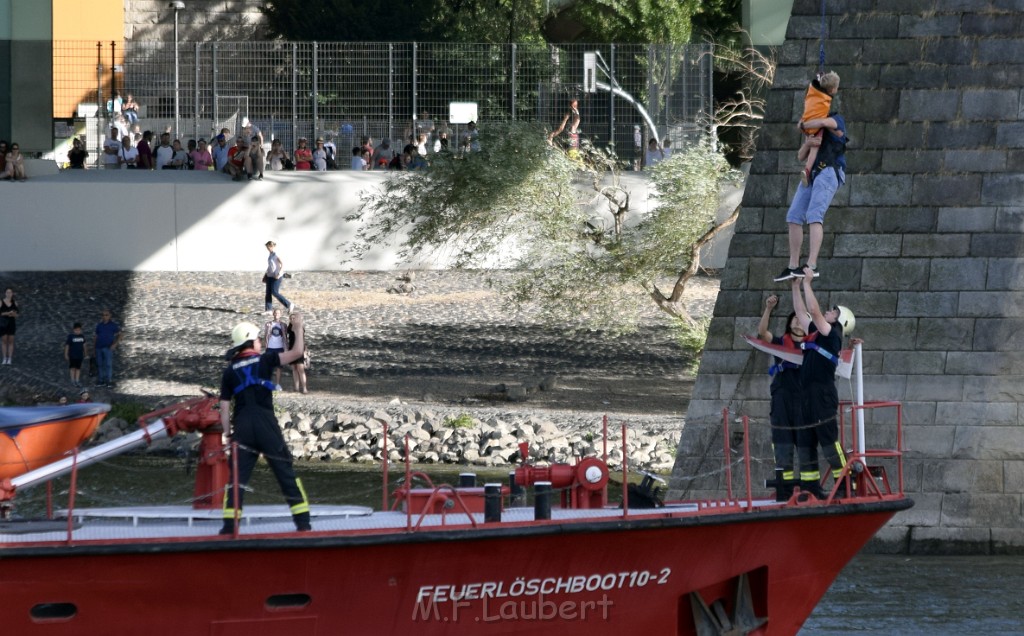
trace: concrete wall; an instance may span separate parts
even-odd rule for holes
[[[339,246],[353,239],[361,224],[345,219],[358,209],[360,192],[380,184],[386,172],[269,173],[263,182],[233,183],[225,176],[208,172],[91,170],[54,172],[54,163],[37,160],[29,168],[30,179],[23,183],[0,183],[1,216],[5,228],[0,244],[0,271],[60,271],[83,270],[144,271],[260,271],[264,266],[263,243],[275,239],[291,270],[322,271],[355,269],[444,268],[450,263],[444,255],[424,257],[412,263],[400,263],[395,249],[374,249],[361,262],[345,263]],[[626,172],[621,183],[631,191],[631,207],[634,217],[649,212],[646,175]],[[705,267],[724,266],[725,248],[731,234],[727,232],[705,250]],[[719,216],[726,216],[734,208],[738,192],[731,192],[725,199]],[[594,207],[594,214],[604,214],[604,203]]]
[[[52,69],[49,63],[52,57],[51,28],[52,13],[49,3],[30,0],[0,0],[0,139],[15,140],[26,154],[50,149],[52,137]]]
[[[964,2],[960,0],[836,0],[827,4],[827,64],[843,78],[837,105],[847,118],[850,138],[849,176],[827,216],[818,290],[821,303],[849,305],[857,315],[856,335],[865,340],[866,399],[901,401],[904,406],[906,487],[917,505],[898,516],[880,536],[888,549],[925,553],[939,551],[986,553],[1024,552],[1024,345],[1020,335],[1024,322],[1024,223],[1022,163],[1024,152],[1023,49],[1024,7],[1019,3]],[[773,465],[769,445],[767,356],[753,353],[739,336],[755,331],[764,297],[773,292],[784,295],[774,326],[777,330],[789,309],[788,286],[771,282],[788,256],[784,216],[798,179],[795,124],[802,110],[802,94],[818,62],[819,0],[796,0],[752,168],[680,446],[672,482],[673,495],[698,494],[723,487],[719,466],[721,409],[752,417],[757,481],[767,477]],[[868,418],[868,447],[894,448],[893,416]],[[840,381],[840,398],[852,398],[850,384]]]

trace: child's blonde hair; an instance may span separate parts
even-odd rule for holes
[[[837,89],[840,81],[840,78],[837,73],[833,71],[830,71],[819,76],[818,81],[819,86],[823,91],[831,93]]]

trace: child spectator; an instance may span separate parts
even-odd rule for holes
[[[79,321],[73,324],[73,331],[66,337],[64,348],[64,357],[68,364],[70,379],[71,383],[77,387],[81,387],[80,374],[82,365],[85,355],[86,339],[82,330],[82,325]]]
[[[367,170],[368,163],[364,157],[366,151],[361,147],[357,146],[352,149],[351,169],[360,171]]]
[[[823,128],[805,128],[805,123],[814,119],[823,119],[828,117],[830,112],[832,99],[838,90],[840,78],[833,70],[812,80],[806,91],[804,102],[804,110],[799,125],[800,129],[808,136],[820,136]],[[801,181],[805,186],[810,184],[811,173],[815,163],[818,151],[816,146],[809,151],[801,176]]]

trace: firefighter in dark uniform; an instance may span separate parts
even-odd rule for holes
[[[231,334],[233,348],[228,351],[229,363],[222,376],[220,395],[221,422],[225,432],[231,431],[231,439],[238,444],[237,479],[240,500],[261,452],[275,476],[289,506],[297,531],[311,530],[309,504],[300,480],[296,479],[290,451],[285,442],[274,412],[272,391],[280,388],[271,381],[276,368],[302,359],[304,348],[304,328],[301,314],[292,313],[291,324],[295,334],[295,346],[288,351],[280,352],[273,351],[261,353],[260,330],[254,324],[243,322],[234,327]],[[234,486],[230,484],[225,494],[223,534],[233,534],[237,520],[241,515],[242,501],[234,502]],[[234,399],[233,428],[230,406]]]
[[[794,454],[798,432],[802,427],[802,392],[800,376],[800,365],[776,357],[769,373],[772,378],[770,389],[770,416],[771,438],[775,459],[775,479],[776,501],[788,501],[792,494],[796,478],[794,470]],[[779,299],[775,294],[765,300],[765,307],[758,326],[758,335],[761,340],[797,350],[806,333],[795,316],[795,312],[791,312],[787,318],[785,330],[782,336],[774,336],[768,329],[769,318]]]
[[[807,335],[802,346],[804,352],[801,374],[804,425],[797,434],[797,450],[800,467],[800,488],[820,498],[824,497],[820,484],[817,448],[820,444],[833,476],[837,481],[846,463],[845,454],[839,441],[838,411],[839,405],[835,376],[844,335],[849,336],[855,325],[855,315],[846,307],[835,305],[823,314],[812,289],[813,271],[805,267],[805,277],[792,282],[793,307]]]

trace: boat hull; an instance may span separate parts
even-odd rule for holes
[[[607,634],[694,634],[694,591],[708,606],[719,600],[725,613],[736,612],[737,584],[747,585],[753,614],[767,620],[751,634],[795,634],[844,565],[897,512],[913,504],[902,498],[868,503],[800,506],[770,511],[741,511],[719,515],[673,515],[588,522],[556,522],[400,531],[364,531],[140,541],[102,541],[62,545],[58,542],[11,546],[0,549],[0,624],[11,634],[90,634],[335,635],[395,635],[556,634],[560,636]]]
[[[61,407],[17,407],[0,409],[0,480],[13,478],[59,459],[88,440],[111,407],[104,404],[80,404]]]

